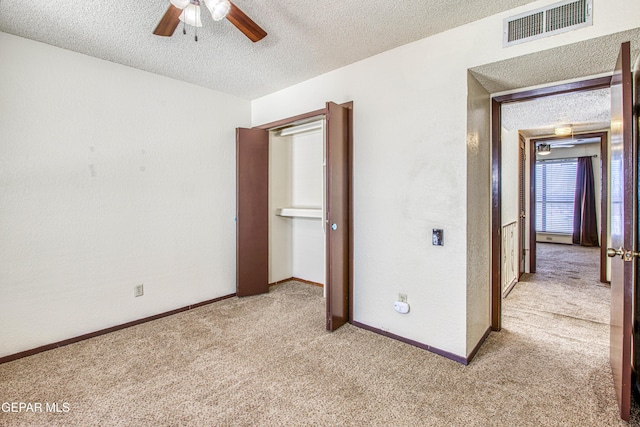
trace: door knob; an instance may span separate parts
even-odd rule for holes
[[[620,256],[624,261],[628,262],[632,261],[636,257],[640,257],[640,252],[630,251],[627,250],[622,247],[618,248],[620,249],[607,248],[607,256],[612,258],[618,256]]]
[[[617,249],[611,248],[607,248],[607,256],[612,258],[618,256],[623,257],[625,251],[622,247],[621,248],[616,250]]]

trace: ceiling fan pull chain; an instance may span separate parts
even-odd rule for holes
[[[198,27],[195,27],[195,36],[194,38],[196,43],[198,40]]]

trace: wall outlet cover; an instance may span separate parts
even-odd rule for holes
[[[399,313],[403,314],[407,314],[409,311],[409,304],[405,302],[397,301],[394,304],[394,309]]]
[[[137,297],[143,296],[144,293],[143,284],[139,284],[141,285],[136,285],[134,288],[134,296]]]

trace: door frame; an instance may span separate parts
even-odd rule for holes
[[[610,86],[611,76],[602,77],[529,90],[493,97],[491,101],[491,145],[492,191],[491,200],[492,204],[491,211],[492,218],[491,243],[491,330],[500,331],[502,319],[501,312],[502,301],[501,282],[501,179],[501,107],[504,103],[524,101],[555,95],[606,88]],[[532,254],[530,249],[530,261]]]
[[[600,245],[600,281],[607,284],[607,247],[608,225],[608,189],[609,185],[608,174],[608,138],[609,132],[605,131],[582,133],[576,134],[573,136],[584,138],[594,138],[596,137],[600,139],[600,193],[601,197],[600,206],[600,231],[599,235]],[[558,136],[559,137],[530,138],[530,159],[529,163],[530,171],[529,177],[530,181],[530,212],[529,231],[530,273],[536,273],[536,249],[537,245],[535,225],[532,220],[535,218],[535,202],[536,198],[535,183],[535,179],[536,143],[543,140],[548,141],[559,139],[566,139],[566,137]]]
[[[353,192],[353,101],[338,104],[348,110],[348,120],[349,124],[348,137],[348,194],[348,216],[350,235],[348,249],[348,267],[349,271],[348,280],[348,293],[349,297],[348,312],[348,322],[353,324],[353,281],[354,277],[353,260],[354,241],[353,237],[354,225]],[[327,111],[326,107],[321,109],[311,111],[271,122],[252,127],[268,131],[290,125],[301,124],[308,121],[322,117],[326,118]],[[325,270],[327,261],[327,259],[325,262]]]

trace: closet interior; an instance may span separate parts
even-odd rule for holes
[[[293,278],[324,286],[326,282],[326,272],[325,205],[326,201],[325,192],[325,121],[324,118],[275,130],[269,131],[269,283],[274,283]]]

